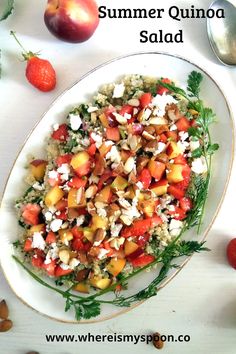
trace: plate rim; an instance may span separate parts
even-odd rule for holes
[[[48,112],[61,98],[65,94],[85,78],[100,69],[114,62],[134,56],[151,54],[152,55],[163,55],[179,59],[192,65],[201,70],[216,86],[224,98],[229,115],[232,128],[232,143],[230,164],[223,192],[210,224],[208,226],[203,235],[202,241],[205,240],[213,225],[218,215],[223,203],[229,183],[232,172],[233,162],[234,164],[235,140],[235,123],[233,118],[234,116],[231,106],[223,91],[215,79],[204,69],[193,61],[187,58],[177,54],[173,54],[165,51],[140,51],[118,56],[102,63],[96,66],[84,74],[67,88],[60,93],[40,116],[38,120],[28,133],[21,146],[13,162],[4,185],[3,191],[0,197],[0,213],[1,211],[4,198],[9,179],[19,157],[29,138]],[[76,321],[77,320],[67,320],[51,316],[36,309],[29,304],[20,296],[16,292],[12,286],[3,268],[1,258],[0,259],[0,268],[10,288],[18,299],[26,306],[42,316],[61,323],[74,324],[90,324],[97,323],[109,320],[128,312],[144,303],[147,299],[139,302],[114,314],[106,316],[100,319]],[[158,287],[158,292],[169,283],[182,269],[190,260],[194,255],[187,257],[176,271]]]

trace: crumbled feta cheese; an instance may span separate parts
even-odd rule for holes
[[[121,245],[124,243],[125,239],[124,237],[121,237],[113,239],[110,243],[111,247],[115,248],[117,251],[119,250]]]
[[[207,171],[207,165],[205,157],[202,156],[202,157],[194,159],[192,162],[192,166],[191,168],[194,173],[199,174],[206,173]]]
[[[79,265],[80,263],[80,261],[78,259],[74,258],[72,258],[69,263],[69,267],[72,269],[73,269]]]
[[[105,209],[99,208],[97,209],[97,213],[100,217],[105,218],[107,215],[107,213]]]
[[[88,113],[92,113],[98,110],[98,107],[94,106],[90,106],[87,110]]]
[[[172,219],[169,225],[169,230],[177,229],[181,229],[183,225],[183,222],[179,220],[173,219]]]
[[[137,188],[138,186],[138,189],[142,190],[140,189],[143,189],[143,183],[140,181],[139,180],[136,184]]]
[[[181,153],[184,153],[187,147],[189,147],[189,143],[184,141],[185,142],[179,141],[177,143],[178,148],[180,149]]]
[[[180,139],[182,142],[186,140],[189,136],[188,132],[180,131],[179,133]]]
[[[33,235],[32,248],[37,248],[41,250],[44,250],[46,245],[46,243],[41,233],[39,232],[34,232]]]
[[[91,133],[91,137],[95,142],[96,148],[99,148],[102,144],[102,138],[103,140],[102,136],[93,132]]]
[[[120,83],[122,84],[115,84],[113,92],[113,98],[121,98],[123,95],[125,90],[125,86],[124,83]]]
[[[200,147],[200,145],[199,141],[190,141],[190,150],[193,151],[198,148]]]
[[[137,108],[134,108],[133,110],[133,114],[134,116],[139,112]]]
[[[83,224],[85,220],[85,215],[80,215],[80,216],[76,218],[76,225],[79,226]]]
[[[124,116],[124,118],[128,119],[127,120],[131,118],[131,114],[125,113]]]
[[[62,164],[57,170],[58,173],[63,174],[69,174],[70,172],[70,168],[69,164]]]
[[[96,185],[98,183],[99,179],[99,177],[92,174],[91,174],[89,178],[89,184],[95,183]]]
[[[117,237],[119,234],[123,226],[122,224],[118,224],[112,223],[111,226],[110,230],[111,232],[111,236],[113,237]]]
[[[80,127],[82,123],[82,121],[79,115],[70,114],[69,117],[70,124],[71,128],[73,131],[77,131]]]
[[[108,146],[106,147],[114,145],[114,142],[109,140],[107,140],[106,142],[105,140],[105,144],[104,142],[105,146]]]
[[[158,142],[157,147],[157,148],[154,153],[154,155],[156,155],[162,153],[166,148],[166,144],[161,142]]]
[[[174,124],[173,123],[170,127],[170,131],[172,131],[177,130],[177,126]]]
[[[49,211],[47,211],[44,215],[44,216],[46,220],[47,221],[51,221],[52,219],[52,213]]]
[[[121,157],[119,152],[116,146],[113,145],[111,148],[111,149],[106,155],[106,159],[110,159],[112,162],[119,163],[121,162]]]
[[[56,122],[53,126],[53,130],[55,131],[58,130],[59,126],[58,122],[57,124]]]
[[[164,94],[162,95],[157,95],[153,98],[151,103],[153,106],[158,108],[157,116],[162,117],[165,115],[165,109],[167,104],[177,103],[178,101],[173,98],[173,96]]]
[[[52,170],[48,172],[48,177],[51,179],[58,179],[58,175],[57,171],[53,170]]]
[[[98,259],[102,259],[108,252],[109,254],[109,250],[107,250],[103,248],[101,248],[99,254],[98,255]]]
[[[146,120],[151,116],[152,112],[152,110],[148,108],[146,109],[145,110],[143,114],[143,118]]]
[[[52,213],[53,215],[57,210],[54,206],[50,206],[48,209],[48,211]]]
[[[60,228],[63,222],[61,219],[55,219],[51,222],[50,227],[53,232],[57,232]]]
[[[60,266],[63,270],[67,270],[70,269],[70,266],[64,263],[61,263]]]
[[[35,190],[39,190],[40,191],[44,190],[45,186],[44,188],[44,184],[41,184],[38,182],[34,183],[32,186]]]
[[[132,206],[131,205],[126,199],[122,198],[120,198],[119,201],[119,203],[123,208],[128,209]]]

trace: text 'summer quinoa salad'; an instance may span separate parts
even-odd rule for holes
[[[184,231],[196,225],[200,226],[210,178],[211,156],[219,146],[211,142],[209,126],[214,120],[214,114],[210,108],[205,108],[199,96],[202,75],[194,71],[189,75],[186,91],[178,87],[169,79],[144,77],[139,75],[125,76],[118,83],[105,85],[100,90],[91,103],[81,104],[70,112],[63,124],[55,124],[50,128],[46,160],[34,159],[30,161],[27,181],[30,186],[16,204],[20,225],[25,229],[21,238],[15,245],[22,251],[23,258],[14,257],[37,281],[63,295],[66,300],[66,311],[73,307],[77,319],[94,317],[100,313],[100,306],[104,301],[119,306],[127,306],[156,294],[156,287],[166,276],[175,258],[205,250],[201,242],[180,240]],[[156,277],[148,286],[132,296],[125,296],[127,280],[159,262],[162,270],[157,271]],[[30,263],[34,270],[40,270],[42,275],[46,275],[55,280],[56,286],[47,283],[25,265]],[[101,296],[107,292],[114,292],[114,300],[102,301]],[[62,290],[61,285],[69,285],[69,290]],[[90,294],[86,296],[78,293]]]

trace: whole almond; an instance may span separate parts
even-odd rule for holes
[[[0,332],[6,332],[10,330],[12,328],[13,324],[11,320],[7,319],[6,319],[0,322]]]
[[[164,345],[164,343],[161,339],[161,337],[160,333],[157,332],[153,334],[153,343],[154,347],[158,349],[162,349]]]
[[[0,303],[0,318],[3,319],[7,319],[9,315],[9,312],[7,304],[5,300],[2,300]]]

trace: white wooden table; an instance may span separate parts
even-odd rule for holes
[[[29,1],[25,0],[15,0],[15,12],[7,21],[0,23],[0,46],[2,50],[3,73],[0,82],[0,152],[1,160],[0,177],[0,188],[2,192],[9,171],[19,149],[33,126],[54,99],[82,75],[95,66],[107,60],[126,53],[151,50],[172,52],[187,57],[206,69],[221,86],[234,112],[236,112],[235,90],[236,86],[236,70],[222,67],[215,59],[209,46],[206,34],[206,20],[195,20],[171,21],[166,18],[159,20],[102,20],[96,33],[87,43],[76,45],[60,42],[50,35],[43,23],[43,16],[46,0]],[[128,313],[112,320],[103,323],[88,325],[71,325],[55,322],[36,313],[21,303],[11,291],[2,274],[0,274],[0,298],[5,298],[9,304],[11,317],[15,326],[9,333],[0,333],[0,354],[23,354],[31,350],[36,350],[43,354],[58,353],[56,354],[99,353],[110,352],[149,353],[154,352],[152,345],[123,343],[46,343],[45,334],[106,334],[110,333],[125,334],[146,334],[157,330],[163,334],[188,335],[192,338],[188,343],[166,343],[162,353],[169,354],[209,354],[236,354],[236,272],[227,265],[225,253],[227,242],[236,235],[235,201],[236,183],[236,171],[234,167],[227,194],[220,212],[209,234],[207,245],[213,251],[195,256],[172,282],[155,297]],[[53,62],[58,74],[58,86],[52,93],[40,93],[27,84],[24,77],[24,64],[18,60],[19,49],[9,33],[11,29],[16,31],[26,47],[33,51],[42,50],[42,56],[49,58]],[[184,44],[139,44],[139,32],[144,29],[155,31],[161,28],[172,30],[184,29]],[[182,7],[189,7],[194,3],[188,0],[143,1],[135,0],[135,7],[166,8],[175,5]],[[126,7],[132,6],[134,2],[122,0],[113,5],[107,0],[99,0],[99,5]],[[212,0],[199,0],[195,6],[201,8],[207,8]]]

